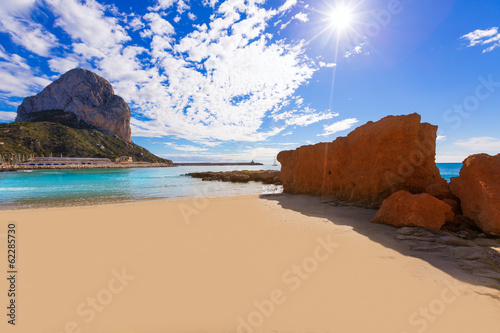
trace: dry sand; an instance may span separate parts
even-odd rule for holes
[[[469,279],[466,283],[452,261],[437,259],[429,252],[409,253],[406,244],[393,239],[394,227],[369,224],[376,211],[347,207],[333,207],[320,199],[305,196],[275,195],[261,198],[256,196],[176,201],[156,201],[86,207],[57,208],[0,212],[0,266],[2,277],[0,284],[1,332],[51,333],[72,332],[116,333],[137,332],[252,332],[309,333],[342,332],[398,333],[429,332],[500,332],[500,292]],[[9,221],[17,224],[18,259],[16,326],[7,325],[6,232]]]

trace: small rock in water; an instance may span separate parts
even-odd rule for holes
[[[231,182],[246,183],[250,181],[263,182],[261,183],[268,184],[281,185],[281,182],[279,180],[280,175],[280,171],[267,170],[251,171],[245,170],[243,171],[212,172],[207,172],[189,173],[186,175],[196,178],[200,178],[204,181],[216,181]]]

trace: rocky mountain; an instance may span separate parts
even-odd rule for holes
[[[121,97],[114,94],[113,88],[107,80],[90,71],[82,69],[73,69],[64,74],[58,79],[49,85],[41,92],[35,96],[25,98],[18,108],[16,122],[30,121],[31,122],[51,120],[49,112],[57,112],[61,115],[70,113],[75,115],[78,121],[87,123],[104,132],[115,135],[123,140],[130,142],[131,138],[130,120],[131,112],[127,104]]]
[[[24,99],[17,112],[17,117],[14,123],[6,124],[0,124],[0,154],[5,159],[9,160],[12,156],[29,155],[42,156],[87,157],[104,157],[113,159],[122,156],[131,156],[136,161],[171,164],[173,162],[154,155],[147,150],[131,142],[131,131],[130,124],[131,112],[126,102],[120,97],[114,94],[113,88],[107,80],[90,71],[82,69],[73,69],[64,74],[38,94]]]
[[[17,156],[21,155],[50,156],[59,157],[62,153],[63,157],[97,157],[113,159],[122,156],[131,156],[136,161],[171,164],[172,161],[161,158],[151,153],[146,149],[135,144],[121,139],[113,135],[105,133],[88,124],[77,120],[73,114],[66,114],[62,113],[55,113],[64,124],[57,122],[20,122],[0,124],[0,154],[4,160],[9,160],[13,155]]]

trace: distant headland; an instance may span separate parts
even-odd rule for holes
[[[25,98],[18,108],[15,123],[0,124],[0,169],[25,168],[92,168],[97,166],[106,167],[167,166],[173,165],[171,160],[161,158],[132,142],[130,124],[131,112],[129,106],[121,97],[114,94],[113,88],[109,82],[93,72],[82,69],[74,69],[69,71],[43,89],[39,94]],[[74,160],[79,158],[108,160],[110,163],[98,163]],[[59,161],[35,160],[45,157],[63,158]],[[129,163],[117,163],[116,159],[126,159]]]

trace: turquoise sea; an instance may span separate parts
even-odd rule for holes
[[[230,166],[210,167],[188,166],[165,168],[105,169],[70,170],[37,170],[30,172],[6,172],[0,173],[0,209],[10,209],[76,205],[87,205],[105,203],[157,199],[168,199],[172,200],[199,197],[220,197],[272,193],[279,193],[283,190],[281,186],[265,185],[259,183],[237,184],[221,182],[206,182],[184,175],[189,172],[210,171],[253,170],[279,170],[278,166]],[[443,176],[447,181],[451,177],[457,176],[462,164],[437,164]]]
[[[460,170],[462,166],[462,163],[436,163],[436,164],[440,171],[442,177],[448,181],[450,181],[451,176],[452,177],[458,177],[459,175]]]

